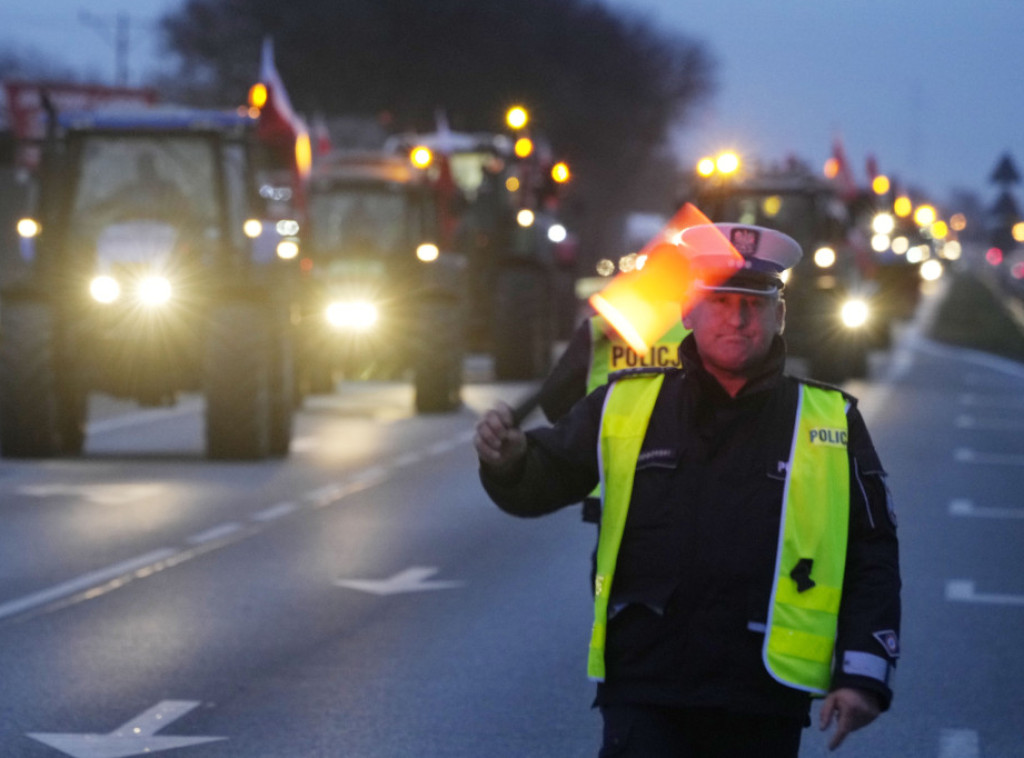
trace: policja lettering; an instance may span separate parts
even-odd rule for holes
[[[810,444],[824,445],[847,448],[847,431],[842,429],[821,428],[810,430]]]
[[[646,368],[650,367],[661,368],[672,368],[680,366],[676,346],[655,344],[642,356],[627,346],[617,344],[612,347],[611,364],[611,373],[626,368]]]

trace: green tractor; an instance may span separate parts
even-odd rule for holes
[[[330,392],[338,380],[413,378],[416,410],[423,413],[450,412],[460,407],[465,343],[464,330],[466,291],[465,258],[441,246],[438,231],[438,190],[425,172],[404,158],[382,153],[339,153],[322,159],[314,168],[309,186],[308,223],[308,262],[302,282],[303,300],[298,377],[304,394]]]
[[[182,393],[204,394],[206,455],[218,459],[253,459],[286,455],[290,446],[293,403],[291,268],[276,258],[274,232],[261,226],[258,173],[264,164],[254,118],[232,112],[154,107],[51,114],[36,186],[36,215],[21,225],[27,273],[6,284],[0,300],[0,453],[14,458],[79,455],[84,447],[88,396],[95,391],[149,406],[173,405]]]

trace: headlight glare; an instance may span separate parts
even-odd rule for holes
[[[355,302],[335,302],[328,305],[325,313],[328,323],[339,329],[349,329],[357,331],[366,331],[372,328],[378,320],[379,314],[377,307],[371,303],[363,301]]]
[[[814,261],[817,266],[821,268],[828,268],[834,265],[836,261],[836,252],[830,247],[824,246],[817,249],[814,254]]]
[[[436,261],[439,256],[439,249],[437,245],[430,243],[424,243],[419,245],[416,251],[416,255],[419,260],[423,262],[431,262]]]
[[[279,242],[276,249],[277,256],[283,260],[292,260],[298,256],[299,252],[299,246],[297,242],[293,240],[287,239]]]
[[[139,283],[137,291],[138,297],[143,304],[153,306],[162,305],[166,303],[170,300],[172,293],[172,288],[170,283],[165,277],[159,276],[149,276],[142,279]]]
[[[35,219],[25,217],[19,220],[16,227],[19,236],[26,239],[32,238],[38,235],[40,231],[40,225]]]
[[[121,287],[117,280],[110,276],[106,275],[101,275],[93,278],[90,283],[89,288],[90,293],[94,300],[100,303],[107,304],[115,302],[119,297],[121,293]]]
[[[853,298],[846,301],[842,306],[840,316],[844,325],[849,328],[858,328],[866,324],[869,316],[869,308],[867,304],[863,299],[857,298]]]

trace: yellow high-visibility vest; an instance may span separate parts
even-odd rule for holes
[[[845,398],[837,391],[801,384],[790,455],[787,466],[773,591],[769,605],[763,659],[770,674],[781,683],[816,694],[824,694],[828,689],[845,565],[849,511],[849,471]],[[631,497],[637,460],[664,375],[640,375],[615,382],[609,389],[602,415],[599,455],[604,506],[597,555],[594,620],[588,659],[588,677],[603,682],[605,674],[604,656],[608,606],[618,554]]]
[[[635,368],[679,368],[681,363],[678,353],[679,344],[690,331],[679,321],[653,345],[644,356],[639,355],[616,333],[607,326],[607,322],[600,316],[595,316],[590,319],[591,337],[591,361],[587,378],[587,394],[606,383],[610,374],[620,370]]]
[[[615,332],[609,328],[604,318],[600,316],[594,316],[590,318],[591,338],[591,362],[588,370],[586,391],[587,395],[607,383],[610,374],[623,369],[652,367],[663,368],[676,368],[681,366],[681,360],[679,356],[679,345],[690,331],[679,321],[654,344],[645,356],[640,356]],[[600,500],[600,484],[588,497]]]

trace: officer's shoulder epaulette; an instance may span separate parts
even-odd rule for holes
[[[671,375],[681,373],[683,369],[676,367],[639,367],[622,369],[612,372],[608,376],[609,383],[623,379],[637,378],[646,376],[659,375]]]
[[[856,402],[857,398],[838,386],[810,378],[787,375],[789,379],[799,383],[818,388],[838,392],[849,402]]]

